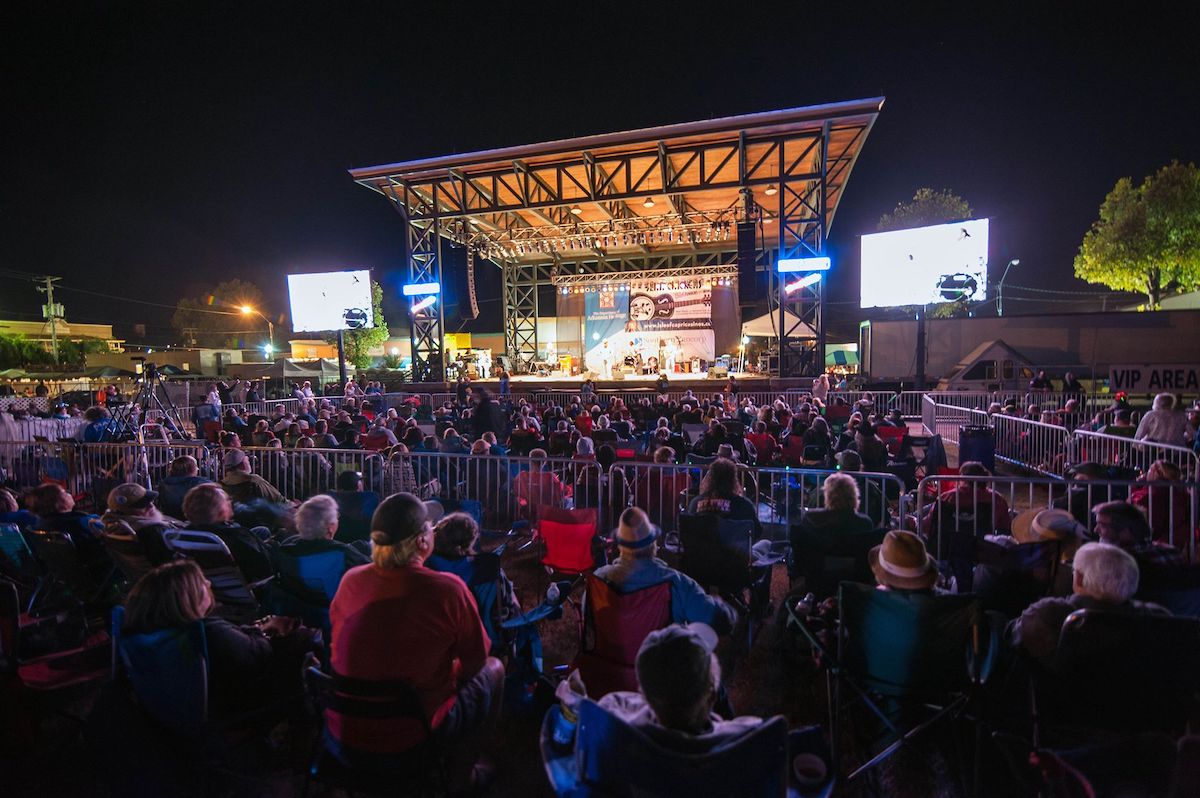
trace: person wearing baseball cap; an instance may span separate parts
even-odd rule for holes
[[[372,563],[347,570],[331,604],[331,667],[339,676],[374,682],[400,681],[414,688],[421,700],[434,735],[443,741],[450,758],[450,789],[454,791],[482,785],[490,774],[490,766],[478,759],[480,743],[494,731],[502,699],[504,668],[499,660],[488,656],[490,642],[469,589],[459,577],[427,568],[424,561],[435,551],[431,507],[410,493],[399,493],[384,499],[371,518]],[[344,716],[332,710],[327,713],[327,729],[334,742],[334,753],[349,764],[372,755],[403,753],[422,741],[422,734],[405,720]]]
[[[135,538],[150,566],[170,561],[174,557],[162,539],[164,530],[182,527],[182,522],[165,515],[154,505],[159,493],[145,488],[141,484],[127,483],[113,488],[107,496],[107,510],[100,519],[104,529],[104,534],[119,539]]]
[[[230,448],[225,451],[222,458],[224,470],[220,485],[234,503],[247,503],[255,499],[263,499],[274,504],[285,504],[286,500],[278,490],[259,475],[252,473],[251,463],[245,451],[239,448]]]
[[[715,652],[718,638],[715,630],[701,623],[671,625],[648,635],[640,647],[635,664],[639,687],[638,693],[621,691],[610,693],[599,700],[600,706],[646,733],[665,747],[685,748],[691,753],[703,753],[734,737],[739,736],[759,726],[763,719],[746,715],[726,721],[712,711],[720,692],[721,670]]]
[[[597,569],[594,574],[624,594],[665,582],[671,584],[671,610],[673,623],[702,622],[723,634],[732,630],[737,617],[735,610],[718,597],[710,595],[690,577],[674,569],[656,556],[658,531],[650,522],[645,512],[638,507],[629,507],[621,515],[614,536],[618,549],[618,555],[614,562]]]

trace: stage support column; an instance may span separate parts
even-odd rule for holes
[[[506,262],[503,266],[504,290],[504,314],[506,349],[514,367],[521,372],[526,372],[538,353],[537,321],[539,312],[538,299],[539,274],[546,267],[536,264]]]
[[[444,293],[439,293],[433,307],[420,314],[411,314],[412,382],[441,382],[444,378],[444,357],[443,326],[444,312],[443,301]],[[407,231],[408,279],[409,284],[426,283],[442,284],[441,221],[437,215],[417,223],[409,219],[399,203],[397,207],[405,221]]]

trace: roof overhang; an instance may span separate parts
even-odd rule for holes
[[[767,226],[780,219],[812,225],[822,218],[828,231],[853,165],[885,100],[876,98],[750,114],[353,169],[350,173],[357,182],[387,196],[412,225],[436,225],[441,236],[470,246],[493,260],[546,262],[569,250],[601,257],[736,249],[736,222],[761,221],[765,239],[775,234]]]

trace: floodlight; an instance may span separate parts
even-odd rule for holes
[[[780,259],[777,263],[777,272],[784,273],[827,271],[831,266],[831,259],[827,257],[809,257],[804,258]]]

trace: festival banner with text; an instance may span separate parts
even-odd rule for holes
[[[682,288],[653,283],[641,284],[635,283],[610,290],[599,290],[585,295],[586,367],[608,378],[612,367],[631,366],[634,373],[684,370],[683,364],[698,359],[710,361],[716,356],[711,314],[711,287]]]

